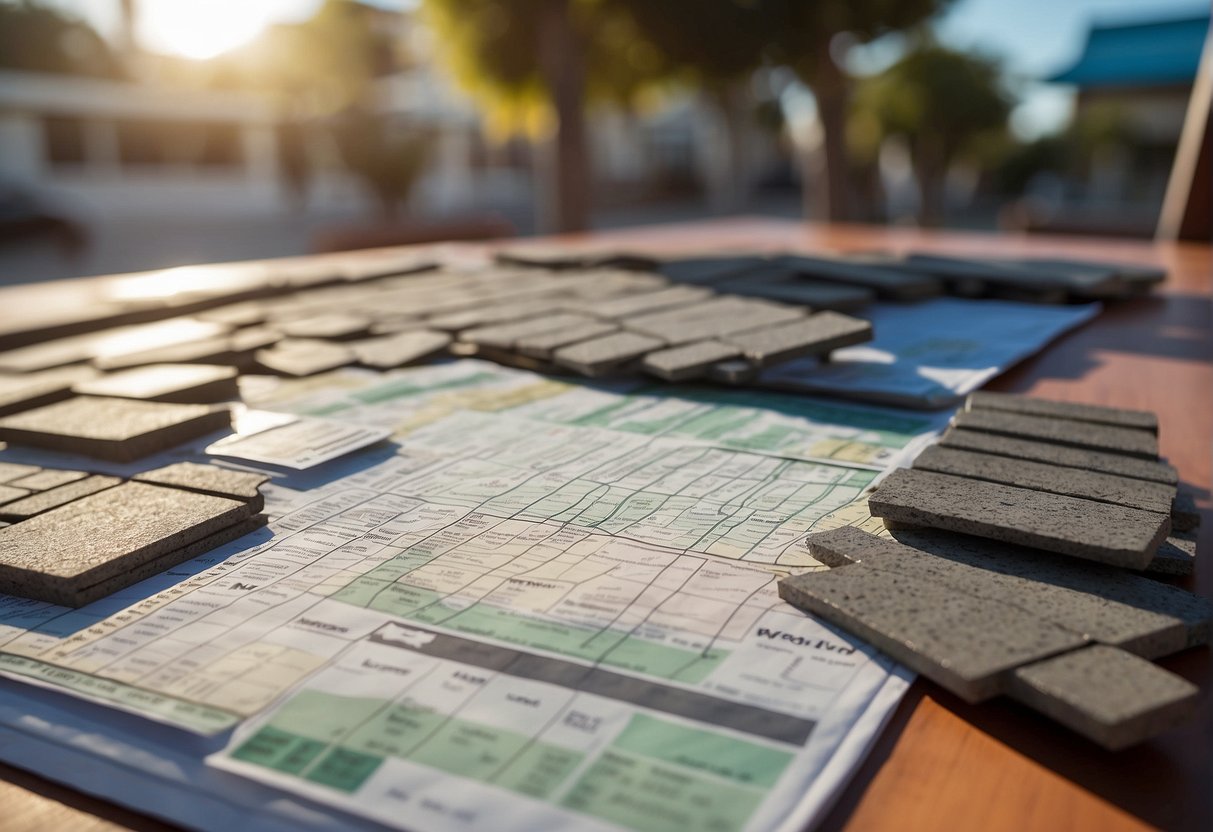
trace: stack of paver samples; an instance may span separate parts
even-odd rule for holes
[[[192,463],[178,463],[140,474],[129,480],[74,470],[50,469],[12,463],[0,463],[0,584],[0,592],[73,607],[79,607],[245,535],[265,524],[259,487],[268,477]]]
[[[1213,602],[1140,574],[1147,571],[1182,574],[1192,571],[1198,515],[1188,500],[1177,498],[1176,471],[1157,457],[1157,422],[1153,414],[976,392],[939,443],[921,453],[910,469],[894,471],[868,500],[872,516],[883,518],[895,541],[850,528],[811,536],[810,553],[834,569],[784,579],[782,597],[868,640],[970,702],[1008,694],[1111,749],[1130,745],[1176,725],[1196,708],[1197,688],[1148,660],[1209,642]]]

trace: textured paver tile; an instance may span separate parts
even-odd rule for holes
[[[34,493],[24,498],[0,506],[0,518],[12,522],[24,520],[67,504],[87,496],[118,485],[122,481],[114,477],[96,475],[87,477],[49,490]]]
[[[1179,531],[1190,531],[1199,527],[1201,520],[1201,516],[1191,491],[1185,488],[1179,488],[1171,506],[1172,528]]]
[[[258,498],[259,486],[270,480],[268,476],[258,473],[234,470],[214,465],[180,462],[139,474],[132,478],[137,481],[173,487],[241,500],[252,500]]]
[[[16,479],[34,474],[41,470],[38,466],[7,462],[0,462],[0,483],[9,483]]]
[[[821,312],[806,318],[789,323],[726,336],[724,340],[740,349],[746,357],[763,367],[804,356],[824,353],[846,346],[871,340],[873,331],[870,322],[834,312]]]
[[[58,487],[88,477],[88,472],[62,469],[43,469],[35,473],[12,480],[7,484],[32,491],[43,491]]]
[[[1170,531],[1170,516],[1120,506],[919,470],[900,469],[885,479],[869,500],[869,510],[873,516],[900,523],[955,531],[1027,546],[1124,567],[1144,569]]]
[[[0,416],[7,415],[58,401],[71,396],[72,381],[46,374],[36,374],[27,376],[0,376]]]
[[[1019,668],[1014,674],[1009,691],[1013,697],[1109,749],[1125,748],[1155,736],[1184,722],[1197,708],[1199,689],[1179,676],[1123,650],[1101,645],[1094,645]]]
[[[953,427],[946,432],[940,440],[941,445],[1020,459],[1032,460],[1062,466],[1078,468],[1168,484],[1174,486],[1178,481],[1177,470],[1169,464],[1111,453],[1068,447],[1040,441],[1010,437],[978,431],[964,430]]]
[[[1180,588],[1118,568],[1058,557],[1049,552],[944,531],[916,529],[893,531],[894,538],[917,549],[992,572],[1025,578],[1082,595],[1089,595],[1114,604],[1121,604],[1174,617],[1182,622],[1186,633],[1185,648],[1209,643],[1213,610],[1213,601]],[[1110,641],[1123,648],[1145,654],[1144,649],[1125,641]],[[1057,604],[1072,604],[1068,596],[1057,597]],[[1054,590],[1040,590],[1046,598]]]
[[[202,364],[155,364],[131,369],[99,377],[76,385],[74,389],[78,394],[181,403],[210,403],[238,397],[237,372],[233,367]]]
[[[659,272],[674,282],[702,285],[709,285],[750,272],[762,270],[770,264],[770,259],[760,255],[740,254],[682,258],[667,260],[659,266]]]
[[[230,426],[230,415],[227,409],[208,405],[173,404],[101,397],[80,396],[65,401],[0,419],[0,439],[64,452],[77,453],[120,462],[131,461]]]
[[[670,345],[674,345],[772,326],[804,318],[804,308],[776,304],[762,301],[726,296],[671,311],[643,315],[622,319],[625,329],[662,339]]]
[[[268,521],[264,515],[258,515],[221,529],[200,539],[98,582],[85,586],[79,581],[70,587],[64,586],[44,588],[45,595],[37,599],[72,607],[83,606],[169,569],[264,527]]]
[[[705,299],[711,296],[711,290],[693,286],[674,286],[654,292],[638,293],[585,305],[584,311],[601,318],[615,319],[683,307]]]
[[[0,370],[17,373],[26,373],[90,360],[99,361],[132,353],[161,348],[225,334],[230,328],[220,324],[187,318],[178,318],[152,323],[121,327],[59,339],[0,353]]]
[[[563,313],[538,317],[519,322],[486,326],[463,331],[459,336],[459,340],[479,345],[503,349],[512,349],[519,339],[526,337],[569,328],[584,326],[595,321],[584,315]]]
[[[257,362],[272,372],[285,375],[301,377],[317,374],[353,363],[357,359],[354,353],[348,346],[320,341],[289,339],[280,342],[268,349],[258,350],[255,354]]]
[[[115,578],[161,556],[241,522],[260,511],[260,501],[245,502],[136,482],[129,482],[83,498],[0,530],[0,591],[25,597],[43,597],[49,592],[70,592]]]
[[[1016,264],[1010,261],[978,260],[929,254],[910,253],[903,261],[910,267],[947,278],[952,282],[961,281],[975,282],[989,289],[1018,290],[1025,293],[1054,291],[1084,297],[1116,297],[1122,282],[1109,270],[1042,268],[1037,265]]]
[[[588,322],[584,324],[520,338],[514,346],[521,354],[535,358],[547,359],[559,348],[612,333],[618,330],[618,324],[604,322]]]
[[[285,336],[297,338],[313,338],[337,340],[344,340],[358,337],[368,332],[372,321],[364,316],[345,313],[331,313],[298,319],[275,325]]]
[[[561,312],[570,304],[568,298],[536,298],[512,303],[486,302],[478,303],[475,308],[464,311],[435,316],[428,319],[428,323],[431,328],[455,332],[487,325],[511,321],[518,321]]]
[[[715,285],[716,290],[734,294],[808,306],[814,310],[852,311],[875,301],[875,293],[864,287],[807,279],[798,276],[781,267],[776,267],[776,274],[768,276],[764,273],[727,280]]]
[[[970,702],[981,701],[1003,692],[1009,670],[1085,644],[1084,638],[1013,605],[959,594],[947,586],[858,563],[823,572],[806,573],[779,581],[779,594],[785,601],[809,611],[867,641]]]
[[[595,376],[609,373],[649,352],[664,347],[664,342],[656,338],[630,332],[620,332],[585,341],[558,349],[553,356],[556,363],[588,376]]]
[[[450,334],[429,330],[418,330],[398,333],[394,335],[357,342],[351,346],[361,364],[380,369],[390,369],[429,358],[445,350],[451,341]]]
[[[717,341],[708,340],[648,353],[642,361],[642,367],[646,372],[668,381],[682,381],[704,377],[714,363],[740,355],[740,351],[737,347]]]
[[[1154,558],[1144,570],[1148,573],[1176,576],[1186,576],[1194,573],[1197,554],[1197,539],[1194,532],[1174,531],[1160,546]]]
[[[993,410],[1045,417],[1083,421],[1158,432],[1158,422],[1156,414],[1146,411],[1130,410],[1035,398],[1011,394],[983,391],[971,393],[966,402],[966,410]]]
[[[872,262],[796,255],[782,259],[784,263],[806,277],[866,287],[876,292],[880,297],[901,300],[920,299],[940,295],[943,290],[943,283],[935,277],[894,265],[885,265]]]
[[[960,428],[1054,443],[1066,446],[1128,455],[1156,461],[1158,454],[1157,435],[1145,430],[1081,423],[1068,420],[983,410],[958,413],[953,423]]]
[[[25,497],[31,493],[27,490],[22,488],[5,485],[0,485],[0,506]]]
[[[927,448],[914,459],[913,468],[999,483],[1053,493],[1127,506],[1160,513],[1169,513],[1175,489],[1171,486],[1108,474],[1003,457],[936,445]]]
[[[833,567],[855,562],[946,585],[957,593],[1009,603],[1085,637],[1150,658],[1171,654],[1207,640],[1213,609],[1213,602],[1184,590],[1121,570],[1057,557],[1052,554],[966,536],[934,531],[895,531],[896,541],[878,537],[851,527],[811,535],[807,540],[811,556]]]

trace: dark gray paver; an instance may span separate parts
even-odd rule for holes
[[[1113,645],[1148,658],[1164,656],[1207,641],[1213,614],[1213,602],[1188,591],[1122,570],[1061,558],[1049,553],[952,533],[933,531],[894,531],[895,540],[877,537],[850,526],[809,536],[807,543],[812,557],[833,567],[855,562],[946,585],[956,592],[1013,604],[1038,617],[1079,633],[1093,641]]]
[[[1172,486],[1108,474],[1064,467],[935,445],[927,448],[914,459],[913,468],[1104,502],[1168,514],[1175,490]]]
[[[1003,693],[1008,672],[1018,667],[1085,644],[1084,638],[1011,604],[966,596],[938,583],[858,563],[822,572],[806,573],[779,581],[779,595],[785,600],[849,631],[972,703]]]
[[[1021,414],[1089,422],[1158,432],[1157,415],[1153,412],[1123,409],[1035,398],[1026,396],[986,391],[978,391],[969,395],[965,406],[967,410],[994,410]]]
[[[746,357],[764,367],[803,356],[827,353],[835,349],[871,340],[873,331],[870,322],[838,313],[826,311],[788,323],[725,336],[724,340],[740,349]]]
[[[740,355],[740,350],[736,346],[713,340],[707,340],[648,353],[642,360],[642,367],[646,372],[668,381],[674,382],[700,378],[706,375],[713,364]]]
[[[1102,645],[1094,645],[1019,668],[1014,673],[1008,691],[1013,698],[1043,713],[1108,749],[1119,749],[1134,745],[1180,725],[1195,712],[1200,690],[1178,675],[1122,650]]]
[[[1011,437],[952,427],[940,438],[939,445],[1008,457],[1043,462],[1054,465],[1101,472],[1137,479],[1163,483],[1174,486],[1178,483],[1178,471],[1169,464],[1111,453],[1068,447],[1047,442]]]
[[[389,369],[428,359],[444,351],[452,341],[448,333],[422,329],[424,330],[409,331],[353,343],[351,347],[361,364],[378,369]]]
[[[1117,566],[1144,570],[1171,529],[1169,516],[1137,509],[926,471],[900,469],[887,476],[868,501],[871,515],[898,523],[944,529],[1037,548]]]
[[[554,352],[553,358],[556,363],[591,377],[612,373],[622,366],[639,358],[647,353],[665,347],[664,342],[656,338],[631,332],[619,332],[560,348]]]
[[[1158,454],[1157,435],[1145,430],[1084,423],[1068,420],[984,410],[958,413],[952,422],[958,427],[968,430],[976,430],[1001,435],[1053,443],[1065,446],[1115,453],[1156,461]]]

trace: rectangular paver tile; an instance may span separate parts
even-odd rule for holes
[[[868,501],[871,515],[899,523],[943,529],[1038,548],[1121,567],[1144,569],[1170,531],[1170,516],[1137,509],[925,471],[901,469],[886,477]]]

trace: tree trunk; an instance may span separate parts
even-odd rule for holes
[[[931,228],[941,226],[944,213],[944,184],[948,166],[946,153],[940,143],[930,136],[924,136],[916,144],[914,150],[913,167],[919,190],[920,199],[918,223],[922,227]]]
[[[748,131],[746,121],[746,105],[748,100],[745,83],[735,82],[712,89],[708,97],[715,106],[721,121],[725,142],[723,168],[712,173],[711,202],[714,209],[722,213],[735,213],[743,209],[749,196],[748,165]]]
[[[542,13],[540,35],[540,64],[545,83],[550,93],[557,124],[551,148],[553,157],[545,168],[540,183],[541,197],[551,208],[546,214],[548,226],[543,231],[566,232],[584,231],[588,228],[591,179],[584,110],[586,77],[585,46],[574,24],[569,0],[547,0]]]
[[[805,217],[817,217],[836,222],[850,220],[850,191],[848,177],[848,154],[846,144],[846,124],[850,93],[850,81],[830,55],[829,40],[817,45],[815,71],[811,88],[815,98],[823,137],[821,152],[817,155],[816,164],[805,164],[805,170],[816,170],[816,177],[811,187],[806,183],[803,193]]]

